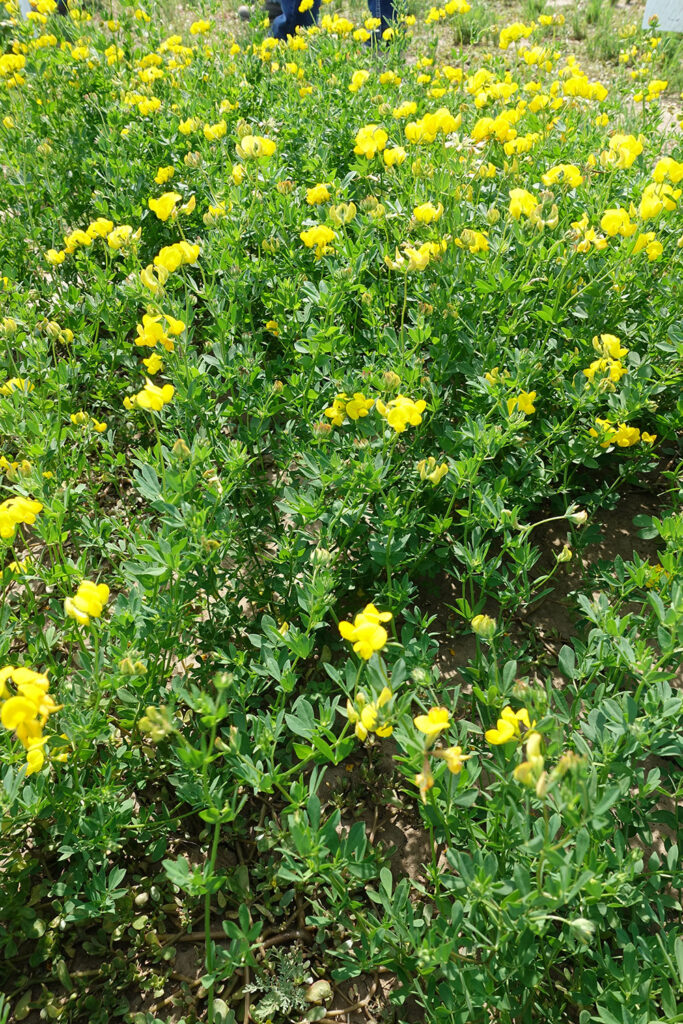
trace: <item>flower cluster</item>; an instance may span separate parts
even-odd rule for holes
[[[403,433],[409,425],[416,426],[422,422],[422,414],[426,408],[426,402],[422,400],[414,401],[400,394],[386,404],[378,399],[376,403],[376,408],[379,413],[396,433]]]
[[[60,710],[63,705],[57,705],[49,692],[48,676],[25,667],[4,666],[0,671],[0,720],[4,728],[14,732],[26,751],[26,775],[28,776],[40,770],[45,762],[44,748],[48,739],[43,734],[43,730],[49,716]],[[13,691],[8,688],[8,682],[13,683]]]
[[[18,525],[34,525],[37,515],[43,510],[43,505],[38,501],[20,495],[11,497],[0,503],[0,539],[13,539]]]
[[[148,347],[154,349],[159,344],[169,353],[174,352],[174,343],[171,337],[176,337],[185,331],[185,323],[167,314],[159,314],[154,316],[144,313],[141,325],[136,326],[137,336],[134,343],[140,347]]]
[[[331,229],[324,225],[316,225],[308,229],[304,230],[300,233],[300,237],[306,247],[315,249],[315,255],[318,259],[323,255],[331,253],[333,250],[331,243],[337,238],[336,233]]]
[[[84,579],[80,584],[74,597],[67,597],[64,601],[64,609],[67,616],[74,619],[81,625],[87,626],[92,618],[99,618],[109,598],[109,587],[105,584],[98,584]]]
[[[387,631],[382,624],[391,621],[393,615],[389,612],[381,612],[372,604],[368,604],[363,611],[356,614],[353,624],[343,621],[339,623],[339,631],[342,637],[353,644],[353,650],[364,660],[369,660],[373,654],[381,651],[386,644],[388,639]]]
[[[606,419],[596,418],[597,429],[593,426],[589,431],[590,436],[599,440],[601,448],[608,448],[615,445],[621,448],[631,447],[641,441],[646,444],[654,444],[657,436],[644,431],[642,432],[637,428],[624,423],[618,423],[616,426]]]
[[[527,732],[534,728],[535,722],[531,722],[527,709],[523,708],[515,712],[510,706],[506,706],[502,711],[495,728],[486,731],[485,738],[491,745],[501,745],[512,741],[521,742],[524,735],[522,729]]]
[[[91,427],[96,433],[103,433],[107,428],[106,422],[100,421],[91,416],[85,411],[81,411],[70,415],[70,420],[72,424],[86,428]]]
[[[147,378],[144,388],[139,392],[131,396],[126,396],[123,401],[123,405],[127,410],[131,410],[135,408],[147,410],[161,411],[163,407],[171,401],[175,392],[174,386],[170,384],[166,384],[161,387],[157,386]]]
[[[430,760],[431,755],[445,761],[449,772],[458,775],[462,770],[465,763],[473,754],[464,754],[461,746],[436,747],[432,746],[442,732],[451,727],[451,716],[447,707],[431,707],[427,713],[416,716],[413,721],[415,727],[425,738],[424,742],[422,771],[415,776],[414,782],[418,787],[422,801],[426,802],[426,794],[434,785],[434,778],[431,767]]]
[[[366,740],[369,734],[373,733],[381,738],[386,738],[392,735],[393,727],[390,722],[391,716],[391,703],[393,699],[393,694],[389,687],[385,686],[375,700],[369,701],[365,693],[359,692],[354,701],[347,700],[346,708],[348,720],[353,724],[356,737],[362,742]]]
[[[449,471],[448,463],[444,462],[439,465],[435,457],[431,456],[427,458],[419,461],[417,467],[421,480],[429,480],[435,487]]]
[[[366,417],[374,404],[374,400],[367,398],[360,392],[356,392],[350,399],[345,393],[341,393],[336,396],[332,405],[325,410],[325,414],[330,420],[332,425],[338,427],[342,425],[347,417],[353,421]]]

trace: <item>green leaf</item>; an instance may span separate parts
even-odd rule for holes
[[[573,649],[567,645],[563,645],[558,656],[558,666],[563,675],[572,681],[575,677],[575,653]]]

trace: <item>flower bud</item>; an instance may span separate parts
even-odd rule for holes
[[[497,629],[497,623],[495,619],[487,615],[480,614],[471,619],[471,626],[476,635],[483,639],[488,640],[492,639]]]
[[[588,518],[588,513],[584,510],[579,510],[575,512],[567,512],[566,517],[575,525],[579,526],[585,524]]]
[[[182,438],[178,438],[172,448],[172,454],[177,458],[183,460],[189,459],[191,456],[191,450]]]
[[[575,938],[585,944],[589,943],[595,934],[596,927],[593,922],[583,917],[580,917],[570,922],[570,928]]]
[[[328,549],[321,547],[316,547],[311,552],[309,557],[312,564],[314,565],[323,567],[329,565],[333,559],[333,555]]]
[[[565,543],[561,552],[556,556],[556,560],[558,564],[565,563],[569,562],[572,558],[572,551],[570,547]]]
[[[18,331],[17,322],[11,317],[5,317],[2,321],[2,333],[7,337],[13,336]]]

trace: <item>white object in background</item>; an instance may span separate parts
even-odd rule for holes
[[[32,9],[29,3],[29,0],[19,0],[19,3],[21,14],[25,17]]]
[[[664,31],[683,32],[683,0],[647,0],[643,21],[643,28],[648,27],[649,19],[656,15],[658,19],[657,29]]]

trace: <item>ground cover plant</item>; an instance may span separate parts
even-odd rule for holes
[[[384,40],[362,9],[323,5],[320,26],[281,44],[268,39],[260,10],[242,29],[214,9],[183,15],[158,5],[56,12],[54,0],[36,0],[27,20],[6,0],[1,26],[0,474],[0,803],[0,1021],[179,1022],[391,1021],[677,1023],[683,979],[679,845],[683,624],[683,524],[680,441],[683,368],[683,116],[675,67],[677,39],[622,21],[608,23],[621,48],[609,47],[601,4],[569,10],[533,2],[516,19],[464,0],[405,9]],[[576,35],[614,59],[600,74],[572,52]]]

